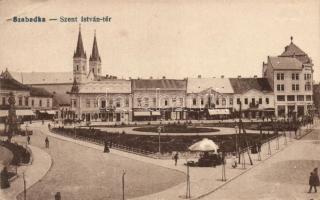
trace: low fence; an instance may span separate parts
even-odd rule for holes
[[[118,144],[116,143],[112,143],[112,145],[108,147],[111,148],[119,150],[126,152],[144,156],[155,158],[156,157],[154,152],[152,152],[137,148],[127,146]],[[70,138],[77,139],[84,141],[93,143],[99,145],[103,146],[104,144],[104,140],[91,138],[89,137],[80,136],[76,134],[69,134],[57,131],[50,130],[53,132],[53,133],[65,136]]]

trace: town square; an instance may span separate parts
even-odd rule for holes
[[[290,200],[319,199],[320,135],[320,77],[319,72],[320,36],[320,5],[318,1],[285,1],[255,2],[247,0],[218,2],[174,1],[153,2],[143,1],[104,2],[97,0],[88,3],[84,1],[27,1],[15,5],[6,0],[0,2],[0,78],[0,199],[35,200],[68,200],[129,199],[136,200],[223,199],[227,200],[272,199]],[[16,17],[23,19],[40,17],[46,19],[41,23],[20,21],[15,23]]]

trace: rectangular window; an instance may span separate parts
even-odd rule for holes
[[[262,98],[259,98],[259,104],[262,104]]]
[[[257,102],[255,102],[255,98],[252,98],[251,102],[253,105]]]
[[[306,101],[312,101],[312,95],[306,95]]]
[[[34,99],[32,99],[31,102],[31,106],[34,106]]]
[[[284,91],[284,84],[277,84],[277,91]]]
[[[198,103],[197,102],[196,98],[193,98],[193,104],[194,106]]]
[[[229,98],[229,104],[232,105],[233,105],[233,98]]]
[[[47,99],[47,106],[49,109],[50,105],[50,99]]]
[[[277,101],[285,101],[285,96],[283,95],[277,95]]]
[[[86,107],[89,108],[90,108],[90,99],[86,99]]]
[[[292,73],[292,80],[299,80],[299,73]]]
[[[122,99],[118,98],[116,100],[116,107],[119,107],[117,108],[121,107],[121,100]]]
[[[217,98],[216,101],[216,105],[219,105],[219,98]]]
[[[153,108],[154,107],[158,106],[156,104],[156,98],[154,98],[152,100],[153,104]]]
[[[166,107],[167,105],[168,107],[168,99],[165,99],[164,103]]]
[[[101,103],[101,108],[106,108],[106,100],[102,100]]]
[[[224,98],[222,98],[222,105],[225,106],[226,104],[226,99]]]
[[[184,103],[184,99],[183,98],[180,98],[179,102],[180,100],[179,106],[183,107]]]
[[[304,95],[297,95],[297,101],[304,101]]]
[[[42,100],[40,98],[39,103],[39,107],[42,107]]]
[[[29,104],[29,98],[27,97],[25,97],[25,106],[28,106]]]
[[[142,98],[137,98],[137,105],[138,107],[142,107]]]
[[[18,104],[20,106],[22,106],[22,103],[23,97],[19,97]]]
[[[149,107],[149,98],[144,98],[144,107]]]
[[[5,105],[6,103],[6,98],[4,97],[2,97],[2,105]]]
[[[129,97],[125,98],[125,107],[129,107],[129,98],[127,98]]]
[[[247,106],[248,102],[248,98],[245,98],[245,103]]]
[[[305,91],[311,91],[311,86],[310,82],[307,82],[305,85]]]
[[[277,80],[284,80],[284,73],[277,73]]]
[[[287,95],[287,101],[295,101],[295,96],[293,95]]]
[[[292,91],[299,91],[299,84],[292,84]]]
[[[204,100],[205,99],[201,98],[201,105],[204,105]]]
[[[265,100],[267,105],[268,103],[269,105],[269,98],[267,98]]]
[[[241,102],[240,98],[237,98],[237,104],[240,105],[241,103]]]

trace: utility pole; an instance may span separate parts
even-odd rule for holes
[[[23,177],[24,189],[24,200],[28,199],[26,197],[27,192],[26,194],[26,186],[25,173],[23,173]]]
[[[189,198],[191,198],[191,191],[190,182],[190,178],[189,165],[187,165],[187,185],[186,192],[186,196],[187,200]]]
[[[125,191],[124,193],[125,185],[125,179],[124,179],[126,172],[127,171],[123,170],[122,179],[122,200],[125,200]]]

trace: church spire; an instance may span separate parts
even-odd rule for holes
[[[97,61],[101,62],[101,60],[98,49],[96,35],[96,29],[94,32],[94,38],[92,52],[90,57],[90,61]]]
[[[79,26],[79,31],[77,45],[76,50],[73,57],[76,58],[85,58],[86,60],[86,54],[84,50],[82,39],[81,30],[81,23]]]

